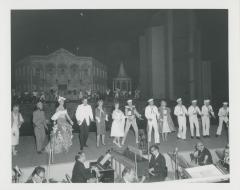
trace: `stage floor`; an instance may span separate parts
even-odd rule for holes
[[[35,147],[35,141],[33,136],[21,136],[20,139],[20,143],[17,148],[18,154],[12,157],[12,166],[17,166],[22,169],[26,168],[30,168],[32,172],[33,167],[41,165],[46,167],[48,163],[48,153],[37,154]],[[190,131],[188,127],[187,136],[188,136],[186,141],[176,139],[176,132],[168,135],[168,142],[160,142],[160,152],[165,155],[169,152],[173,152],[177,146],[179,153],[185,154],[184,153],[188,154],[193,151],[194,145],[200,140],[196,139],[190,139]],[[87,160],[94,160],[105,153],[108,149],[113,148],[118,149],[118,147],[112,143],[112,139],[110,136],[109,130],[106,135],[106,146],[96,147],[96,133],[92,132],[89,134],[88,143],[88,148],[83,149],[86,154]],[[67,153],[54,154],[54,165],[63,165],[68,168],[65,169],[66,173],[71,175],[71,171],[73,166],[75,154],[80,150],[78,134],[75,132],[73,139],[73,144]],[[226,133],[223,129],[223,135],[217,138],[216,139],[215,134],[217,126],[211,126],[211,138],[201,138],[201,140],[205,145],[209,149],[213,150],[217,149],[222,148],[228,143],[227,140]],[[136,147],[134,134],[133,131],[129,131],[129,133],[125,145],[122,149],[126,148],[127,144]],[[167,161],[167,165],[169,165],[171,161]],[[52,171],[51,177],[55,177]],[[61,177],[64,178],[64,175]]]

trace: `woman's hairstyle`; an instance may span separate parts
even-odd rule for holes
[[[18,107],[19,109],[19,104],[13,104],[12,109],[16,107]]]
[[[104,100],[100,99],[97,101],[97,105],[101,104],[100,103],[100,102],[104,102],[102,101]]]
[[[37,175],[38,175],[42,172],[45,173],[45,169],[43,167],[39,166],[38,166],[33,170],[32,175],[32,176]]]
[[[57,100],[56,105],[56,110],[59,106],[60,104]],[[66,108],[66,102],[64,100],[63,106],[65,110]]]

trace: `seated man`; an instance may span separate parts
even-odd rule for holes
[[[98,169],[95,167],[94,166],[90,168],[86,168],[84,165],[86,158],[85,153],[81,152],[79,152],[75,157],[75,164],[72,173],[72,183],[87,183],[87,181],[93,179],[91,178],[95,178],[94,177],[92,173],[92,170],[94,170],[99,178],[100,175]]]
[[[164,181],[167,176],[167,170],[165,157],[159,152],[159,147],[156,145],[154,145],[150,147],[150,149],[151,157],[149,165],[149,180],[152,182]]]
[[[212,158],[212,156],[209,150],[205,147],[204,146],[202,142],[198,142],[195,146],[196,151],[189,156],[191,156],[191,160],[195,160],[195,163],[200,166],[204,165],[208,165],[213,163]]]
[[[219,162],[229,173],[229,146],[227,145],[223,151],[223,153],[221,150],[221,156],[219,155],[220,153],[216,152],[220,159]]]
[[[39,166],[35,168],[30,177],[27,181],[26,183],[46,183],[45,174],[45,169],[43,167]]]

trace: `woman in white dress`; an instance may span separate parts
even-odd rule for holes
[[[112,114],[112,118],[113,120],[111,130],[111,137],[114,137],[113,143],[117,145],[119,147],[121,147],[120,142],[120,138],[123,137],[124,137],[124,130],[125,120],[125,116],[123,112],[119,109],[119,103],[117,102],[115,102],[114,106],[115,108]]]
[[[167,107],[167,105],[166,101],[162,100],[161,103],[161,105],[158,110],[159,112],[160,118],[158,123],[159,125],[159,133],[163,134],[162,135],[162,137],[163,141],[167,141],[168,132],[169,133],[170,133],[174,131],[176,131],[175,127],[170,114],[171,112],[170,108]]]
[[[15,155],[16,155],[17,151],[15,150],[15,146],[19,144],[19,130],[21,126],[24,121],[22,116],[20,112],[19,111],[19,105],[14,105],[13,108],[11,115],[11,119],[12,139],[12,154]]]

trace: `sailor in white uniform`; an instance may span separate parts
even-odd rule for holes
[[[178,133],[177,137],[184,140],[186,139],[186,130],[187,132],[186,123],[186,116],[188,113],[186,108],[182,103],[182,99],[180,98],[178,98],[177,101],[178,104],[175,107],[174,111],[174,115],[176,115],[178,120],[178,127],[179,125]]]
[[[124,137],[122,141],[122,145],[124,145],[128,132],[131,126],[133,127],[135,133],[136,141],[137,145],[139,143],[138,138],[138,128],[136,120],[136,117],[140,119],[142,119],[141,116],[136,109],[135,105],[132,104],[132,100],[130,98],[127,102],[128,105],[125,106],[125,111],[126,121],[125,132]]]
[[[215,118],[215,114],[214,114],[212,106],[210,105],[210,101],[211,100],[208,99],[204,100],[204,105],[202,107],[202,123],[203,137],[210,137],[210,118],[213,117]]]
[[[188,111],[189,118],[190,128],[191,134],[191,138],[194,138],[195,134],[194,135],[194,130],[196,127],[196,135],[197,139],[200,139],[200,137],[199,124],[198,117],[196,116],[201,115],[201,112],[198,106],[197,105],[197,100],[192,100],[192,104],[193,105],[189,106]]]
[[[228,128],[229,124],[229,118],[228,120],[229,113],[229,109],[228,104],[227,102],[223,102],[223,106],[220,108],[218,113],[219,119],[219,125],[216,133],[216,137],[219,137],[217,136],[221,135],[222,130],[222,126],[224,122]]]
[[[145,108],[145,117],[146,117],[148,121],[147,125],[148,123],[148,142],[151,142],[152,127],[154,129],[154,133],[155,143],[160,143],[158,127],[157,119],[158,120],[160,116],[158,110],[158,108],[154,105],[154,101],[153,99],[149,99],[148,101],[149,105]]]

